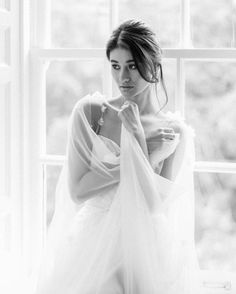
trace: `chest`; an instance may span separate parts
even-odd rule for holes
[[[111,114],[111,113],[107,114],[106,114],[102,117],[104,118],[104,122],[100,129],[99,134],[110,139],[115,142],[119,147],[120,145],[121,129],[121,125],[122,125],[121,121],[117,115],[116,113]]]
[[[103,114],[103,123],[101,127],[100,128],[99,134],[110,139],[120,146],[121,130],[122,123],[120,119],[117,114],[117,112],[110,109],[107,109]],[[140,117],[143,129],[144,129],[145,137],[148,144],[149,146],[149,142],[152,141],[152,138],[155,138],[156,133],[159,128],[173,128],[175,132],[176,130],[173,121],[169,120],[165,117],[158,117],[154,115],[150,115],[146,116],[142,116]]]
[[[117,117],[117,113],[111,112],[104,114],[103,117],[104,121],[102,126],[100,128],[99,134],[112,140],[117,144],[120,146],[121,129],[122,123],[118,116]],[[163,122],[161,123],[158,121],[149,117],[147,118],[144,117],[140,119],[143,127],[146,139],[148,142],[152,137],[153,135],[156,131],[158,127],[164,127]]]

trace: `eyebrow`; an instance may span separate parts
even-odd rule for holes
[[[134,60],[127,60],[126,63],[130,63],[135,61]],[[120,63],[117,61],[112,59],[112,60],[109,61],[116,63]]]

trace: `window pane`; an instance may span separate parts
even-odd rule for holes
[[[163,73],[164,81],[165,83],[168,96],[168,103],[165,108],[165,110],[169,110],[173,111],[174,105],[174,100],[176,96],[176,61],[172,59],[164,59],[163,62]],[[158,98],[160,102],[161,106],[163,106],[166,102],[166,97],[164,92],[159,82],[158,89]]]
[[[46,168],[46,186],[47,184],[46,193],[47,193],[46,198],[46,205],[47,209],[46,213],[47,227],[50,223],[54,212],[55,206],[55,195],[56,187],[58,180],[62,167],[60,166],[49,166],[49,164]]]
[[[72,0],[52,0],[51,26],[52,34],[52,44],[56,47],[81,47],[85,48],[92,47],[100,47],[104,48],[109,34],[109,0],[88,0],[84,1]]]
[[[196,0],[191,0],[191,13],[192,39],[194,47],[206,47],[210,48],[217,47],[231,47],[231,43],[233,39],[233,35],[235,28],[235,8],[236,4],[235,1],[215,0],[205,0],[204,2]]]
[[[236,143],[236,134],[235,130],[236,120],[236,101],[235,97],[236,91],[236,86],[235,82],[236,76],[236,62],[232,63],[224,61],[220,62],[186,61],[186,116],[188,121],[194,128],[196,132],[196,152],[197,160],[224,161],[236,161],[236,153],[235,149]]]
[[[103,66],[103,60],[87,61],[58,61],[52,62],[47,72],[47,92],[46,96],[47,102],[47,115],[46,113],[47,121],[46,125],[47,127],[47,153],[60,155],[65,154],[66,148],[66,140],[68,119],[75,104],[79,99],[86,95],[97,91],[102,92]]]
[[[171,0],[167,1],[157,0],[119,0],[119,20],[120,22],[124,21],[128,19],[136,19],[141,20],[149,24],[156,34],[157,37],[160,41],[162,47],[177,47],[179,43],[180,12],[179,6],[180,0]]]
[[[224,174],[200,173],[196,173],[195,180],[196,206],[196,244],[200,265],[202,269],[221,271],[236,271],[236,257],[235,253],[236,243],[236,175]]]

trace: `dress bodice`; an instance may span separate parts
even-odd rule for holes
[[[103,141],[110,151],[117,157],[120,155],[120,146],[114,141],[110,139],[109,138],[99,134],[99,136]]]
[[[157,168],[159,163],[171,155],[175,150],[179,142],[179,136],[177,135],[175,139],[171,141],[167,141],[163,142],[153,140],[152,138],[148,139],[147,140],[147,144],[149,155],[150,164],[154,170]],[[98,144],[95,149],[94,147],[94,152],[96,152],[96,156],[98,156],[102,162],[113,164],[119,164],[120,156],[120,147],[117,143],[110,139],[104,136],[100,135],[98,135],[101,140],[102,140],[104,144]]]
[[[173,128],[177,124],[177,126],[182,119],[178,113],[167,112],[161,116],[155,118],[155,122],[151,123],[151,125],[149,121],[148,125],[150,125],[148,128],[148,134],[146,134],[146,140],[149,157],[150,164],[154,170],[159,170],[159,164],[171,155],[175,150],[179,142],[180,137],[177,132],[174,140],[163,141],[157,140],[157,130],[161,128]],[[101,108],[101,116],[98,122],[98,127],[96,132],[104,144],[98,144],[98,152],[100,154],[96,153],[102,161],[114,163],[119,163],[120,147],[116,142],[109,138],[99,134],[100,130],[100,126],[104,125],[104,114],[107,108],[107,101],[103,102]],[[141,119],[143,126],[147,124],[146,119]],[[105,144],[107,148],[103,148]],[[99,149],[104,149],[100,151]]]
[[[120,146],[112,140],[99,134],[95,144],[94,143],[93,149],[93,153],[94,158],[92,158],[91,163],[93,166],[95,160],[99,159],[99,160],[107,165],[108,164],[115,165],[119,165],[120,161]]]

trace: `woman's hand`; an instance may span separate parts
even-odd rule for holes
[[[149,147],[149,153],[152,156],[156,155],[157,153],[162,154],[166,154],[171,153],[170,151],[174,148],[178,141],[176,140],[179,135],[176,129],[171,126],[167,126],[169,127],[158,127],[155,131],[150,134],[149,138],[147,138],[147,143]]]
[[[151,137],[150,141],[159,142],[167,142],[175,139],[176,135],[174,128],[170,127],[159,127],[156,131],[155,129],[155,133],[150,136]]]
[[[126,102],[118,112],[118,115],[127,130],[132,133],[138,142],[146,158],[149,160],[149,158],[146,140],[145,134],[141,121],[138,107],[136,103],[132,102]]]
[[[144,133],[144,131],[141,123],[139,111],[137,104],[133,102],[126,101],[118,112],[118,116],[121,120],[127,130],[135,135],[140,133]]]

